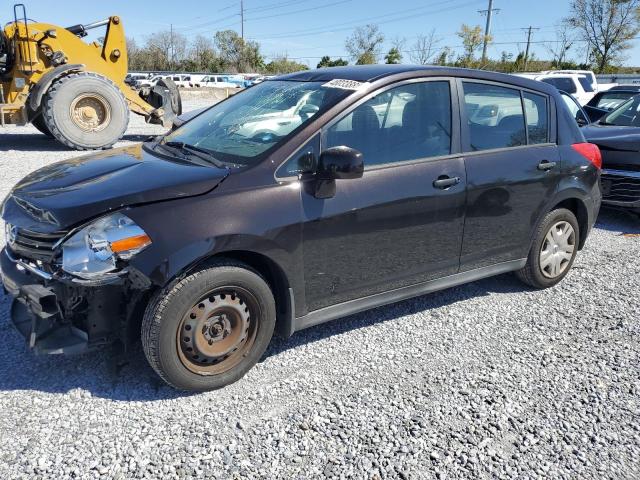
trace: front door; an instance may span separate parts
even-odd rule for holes
[[[463,125],[463,144],[468,152],[465,158],[467,177],[467,207],[461,259],[461,272],[526,257],[534,229],[557,188],[561,167],[559,154],[551,128],[550,99],[545,95],[488,83],[464,81],[462,85]]]
[[[345,145],[363,152],[366,171],[361,179],[337,181],[335,197],[327,199],[314,198],[311,188],[303,189],[302,198],[304,221],[303,232],[304,270],[308,311],[456,273],[458,269],[464,217],[466,179],[463,159],[459,155],[459,128],[455,84],[446,79],[417,82],[408,82],[382,91],[357,106],[323,131],[322,148]]]

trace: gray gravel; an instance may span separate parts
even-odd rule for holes
[[[8,323],[9,299],[0,295],[0,478],[321,478],[548,478],[611,479],[640,478],[640,296],[640,236],[626,236],[621,233],[640,233],[640,222],[628,214],[605,211],[573,269],[561,286],[545,291],[530,291],[509,274],[363,313],[295,334],[289,341],[276,340],[261,363],[241,381],[221,391],[195,395],[179,394],[158,381],[140,352],[118,373],[111,366],[108,352],[73,358],[32,356]],[[12,184],[34,168],[78,154],[64,150],[28,127],[11,129],[0,137],[0,196],[4,196]],[[159,130],[134,120],[129,132],[129,141]]]

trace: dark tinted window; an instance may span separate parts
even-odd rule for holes
[[[594,90],[590,79],[586,77],[578,77],[578,79],[585,92],[593,92]]]
[[[559,90],[572,94],[576,93],[577,91],[575,84],[572,78],[561,77],[559,78],[550,78],[546,78],[541,81],[552,85]]]
[[[465,107],[469,127],[471,150],[483,150],[526,145],[525,124],[525,119],[519,90],[486,84],[463,82]]]
[[[540,144],[549,142],[549,134],[547,102],[547,98],[544,96],[527,92],[523,92],[523,96],[527,125],[529,144]]]
[[[375,96],[355,109],[328,130],[326,140],[327,147],[346,145],[362,152],[364,156],[365,166],[398,162],[451,154],[451,102],[449,82],[441,81],[408,84],[391,89]]]

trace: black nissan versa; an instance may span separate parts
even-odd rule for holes
[[[53,164],[27,176],[12,190],[3,205],[7,244],[0,256],[4,288],[14,297],[11,318],[36,353],[76,353],[116,341],[129,345],[140,334],[146,356],[158,375],[179,389],[206,390],[221,387],[239,379],[260,359],[275,331],[286,337],[301,329],[370,308],[501,273],[515,271],[524,282],[538,289],[554,286],[565,276],[583,246],[600,207],[600,150],[586,142],[555,88],[544,83],[490,72],[444,68],[378,65],[313,70],[268,80],[204,111],[166,136],[138,145]]]

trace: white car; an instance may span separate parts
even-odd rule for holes
[[[194,86],[190,75],[172,75],[174,76],[169,77],[176,85],[179,88],[191,88]]]
[[[199,82],[198,81],[199,86],[203,87],[214,88],[236,88],[236,85],[227,81],[224,77],[217,75],[212,75],[206,76]]]
[[[582,105],[587,104],[593,97],[596,93],[591,78],[583,74],[571,73],[548,72],[546,73],[518,73],[514,75],[528,78],[544,82],[555,86],[558,90],[566,92],[572,95]]]
[[[144,79],[138,80],[137,79],[136,86],[141,87],[154,87],[160,79],[169,78],[164,76],[158,75],[148,78]]]

